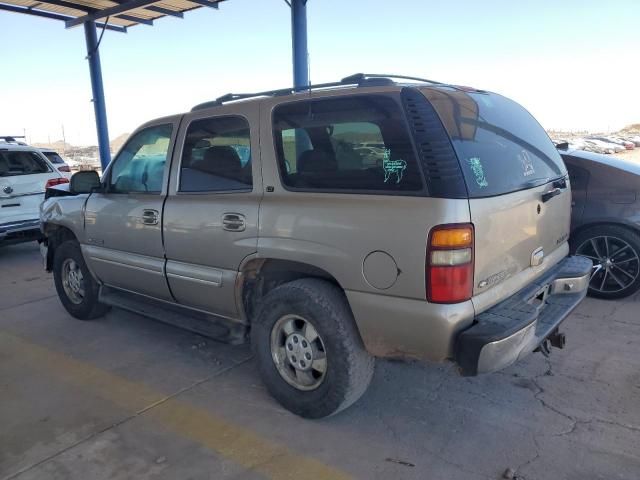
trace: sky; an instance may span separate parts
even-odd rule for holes
[[[315,83],[334,81],[356,72],[411,75],[498,92],[520,102],[548,129],[611,131],[640,121],[640,4],[639,0],[596,1],[592,0],[537,0],[533,3],[508,0],[458,0],[454,2],[419,0],[309,0],[307,8],[311,81]],[[184,19],[164,17],[151,26],[140,25],[129,29],[128,34],[106,31],[100,47],[110,138],[132,131],[140,124],[160,116],[188,111],[192,106],[230,92],[243,92],[285,87],[292,84],[290,20],[289,8],[283,0],[228,0],[221,3],[219,10],[204,8],[185,13]],[[0,135],[26,134],[31,143],[59,140],[63,127],[68,144],[94,146],[97,142],[83,27],[66,30],[63,22],[0,11]]]

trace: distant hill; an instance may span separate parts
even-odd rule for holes
[[[129,137],[131,133],[124,133],[114,138],[110,141],[110,146],[111,152],[115,154],[119,150]]]
[[[635,123],[637,124],[632,124],[627,126],[622,129],[623,132],[640,132],[640,123]]]
[[[59,140],[49,143],[36,143],[32,145],[38,148],[47,148],[55,150],[61,153],[61,152],[66,151],[73,150],[75,147],[70,144],[63,142],[63,140]]]
[[[61,154],[64,152],[73,152],[90,148],[98,148],[95,146],[90,146],[78,147],[62,141],[64,140],[57,140],[50,143],[43,142],[39,143],[34,143],[33,146],[40,148],[47,148],[52,149]],[[125,133],[113,138],[110,142],[110,148],[112,153],[115,154],[131,135],[129,133]]]

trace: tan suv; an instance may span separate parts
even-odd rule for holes
[[[124,308],[238,344],[249,336],[262,377],[272,395],[291,411],[309,418],[334,414],[357,400],[368,387],[374,368],[374,356],[456,361],[463,376],[501,369],[538,348],[548,353],[549,345],[564,345],[557,326],[585,296],[591,268],[590,259],[567,256],[571,198],[566,169],[553,144],[533,117],[518,104],[494,93],[417,79],[357,74],[335,83],[319,85],[300,91],[289,89],[249,95],[229,95],[196,107],[189,113],[153,120],[134,132],[100,179],[91,172],[76,173],[69,187],[50,189],[41,212],[42,231],[47,235],[46,261],[63,305],[75,317],[89,320],[105,313],[109,305]]]

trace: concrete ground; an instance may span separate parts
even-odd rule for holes
[[[468,480],[501,478],[507,469],[519,479],[640,479],[640,296],[616,303],[589,299],[565,322],[569,345],[547,360],[539,353],[500,373],[476,378],[460,378],[450,365],[424,365],[379,361],[370,390],[357,405],[334,417],[319,421],[303,420],[287,412],[271,399],[260,382],[248,348],[224,345],[117,309],[100,321],[82,322],[68,316],[57,300],[50,275],[42,271],[36,244],[0,248],[0,479],[289,479],[391,479]]]

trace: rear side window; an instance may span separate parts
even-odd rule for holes
[[[179,192],[213,192],[220,191],[251,190],[252,186],[252,169],[250,142],[250,133],[248,121],[241,117],[229,116],[196,120],[191,123],[187,130],[185,143],[182,156],[179,187]]]
[[[363,96],[300,101],[279,106],[275,109],[273,117],[274,137],[282,179],[285,186],[294,189],[321,191],[351,191],[377,193],[414,192],[423,190],[421,176],[401,108],[393,98],[382,95]]]
[[[60,155],[55,152],[43,152],[44,154],[51,163],[56,164],[65,164],[64,160],[60,157]]]
[[[470,197],[494,196],[542,185],[567,173],[561,158],[545,131],[529,112],[515,102],[496,94],[438,88],[434,89],[423,89],[424,93],[439,115],[450,137],[460,163]]]
[[[41,174],[51,172],[50,168],[44,160],[39,155],[34,152],[26,151],[0,151],[0,177],[17,176],[22,175]]]

